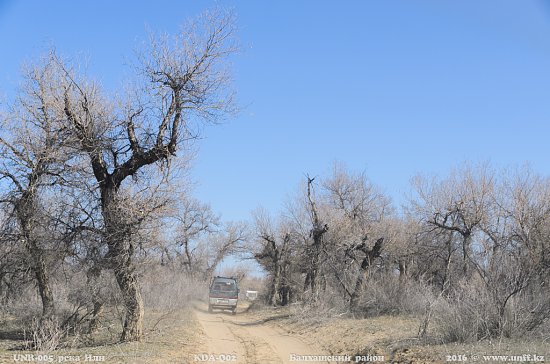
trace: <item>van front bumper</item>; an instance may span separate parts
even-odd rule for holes
[[[209,298],[209,306],[213,308],[217,308],[232,309],[236,308],[238,299],[218,298]]]

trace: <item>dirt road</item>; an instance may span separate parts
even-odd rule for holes
[[[238,312],[235,317],[228,312],[220,312],[208,313],[205,307],[197,306],[194,313],[205,334],[204,348],[208,351],[202,354],[209,354],[211,361],[222,362],[249,363],[253,364],[262,363],[290,363],[291,355],[329,355],[320,349],[307,344],[298,338],[290,335],[274,325],[268,323],[252,322],[244,312]],[[320,363],[330,363],[326,361]]]

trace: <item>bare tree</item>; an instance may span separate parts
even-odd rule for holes
[[[189,277],[199,280],[208,281],[223,260],[232,255],[237,255],[243,251],[243,244],[247,237],[247,225],[242,222],[232,222],[222,223],[220,217],[213,212],[210,206],[187,196],[180,196],[171,216],[167,219],[171,227],[170,236],[160,247],[161,257],[161,264],[166,264],[184,271]]]
[[[365,282],[374,259],[380,257],[384,241],[389,234],[388,226],[382,223],[391,216],[392,211],[389,199],[382,194],[369,180],[364,173],[353,175],[340,165],[335,165],[332,176],[325,180],[323,186],[327,193],[328,204],[340,218],[338,224],[335,224],[340,231],[336,237],[331,245],[333,249],[330,255],[340,256],[340,260],[345,261],[347,257],[356,264],[358,272],[352,289],[348,289],[351,310],[355,310],[359,299],[363,293]],[[346,270],[345,263],[341,270]]]
[[[73,168],[71,161],[73,154],[68,151],[69,140],[67,131],[59,120],[60,111],[56,104],[56,90],[52,88],[53,67],[30,67],[25,74],[26,82],[18,98],[1,122],[3,134],[0,138],[0,183],[5,184],[7,193],[0,197],[0,203],[6,206],[7,215],[4,222],[13,222],[13,229],[10,229],[10,239],[20,243],[24,248],[30,262],[30,268],[34,275],[42,302],[43,318],[52,318],[55,312],[53,293],[49,269],[50,251],[53,247],[47,245],[58,238],[53,236],[55,217],[50,214],[53,210],[48,208],[48,196],[54,196],[56,186],[62,185]]]
[[[364,241],[350,249],[348,254],[355,254],[359,252],[363,254],[360,260],[360,272],[358,275],[355,286],[350,298],[350,309],[354,311],[357,307],[357,302],[363,291],[365,283],[365,279],[368,277],[368,273],[374,259],[380,257],[383,242],[385,238],[380,238],[375,241],[373,246],[369,249],[366,241]]]
[[[510,335],[510,328],[507,322],[506,311],[511,300],[535,283],[542,287],[539,277],[546,272],[544,245],[548,243],[547,227],[550,210],[550,182],[535,175],[529,169],[523,169],[511,175],[507,175],[505,180],[500,183],[494,196],[489,215],[482,226],[483,236],[479,243],[474,263],[479,274],[493,298],[498,316],[498,324],[495,330],[498,335]],[[547,318],[550,301],[546,300],[537,307],[530,310],[531,319],[527,325],[533,327]],[[536,296],[537,292],[531,292],[532,296]],[[546,275],[542,281],[546,282]]]
[[[469,273],[472,239],[484,220],[493,191],[493,174],[487,166],[482,165],[477,168],[466,166],[453,172],[448,179],[440,181],[430,181],[417,177],[413,182],[419,197],[418,201],[413,203],[415,213],[422,217],[427,224],[435,229],[444,230],[460,236],[462,253],[462,275],[466,277]]]
[[[252,248],[254,259],[270,274],[270,284],[268,289],[267,302],[272,305],[287,305],[292,300],[291,277],[292,265],[296,263],[293,261],[291,252],[294,247],[292,233],[288,225],[281,221],[276,228],[271,218],[264,210],[258,210],[255,215],[255,228],[256,232],[255,247]]]
[[[368,179],[364,174],[351,174],[342,166],[336,165],[332,175],[320,181],[319,191],[314,191],[315,179],[307,177],[305,189],[288,207],[288,217],[282,218],[275,228],[268,218],[256,218],[257,246],[262,248],[255,253],[257,259],[271,275],[272,281],[270,292],[271,301],[278,303],[273,297],[273,292],[277,292],[279,282],[293,282],[292,277],[296,271],[303,274],[304,284],[299,290],[293,289],[294,296],[299,296],[303,291],[306,303],[315,303],[319,293],[328,289],[341,293],[342,300],[349,300],[354,309],[363,293],[367,275],[375,259],[381,256],[383,242],[390,240],[390,225],[384,222],[393,214],[390,202]]]
[[[468,322],[467,315],[482,316],[482,321],[466,329],[470,334],[464,336],[465,328],[458,323],[459,330],[449,334],[462,340],[470,337],[479,338],[510,336],[519,331],[527,332],[534,329],[547,319],[550,302],[545,291],[546,271],[544,250],[548,239],[549,187],[548,180],[535,175],[528,168],[513,172],[505,171],[498,175],[492,172],[485,164],[476,168],[468,167],[460,169],[447,178],[439,181],[415,180],[419,200],[413,201],[410,213],[417,217],[421,231],[418,235],[417,260],[424,259],[426,267],[419,269],[434,277],[439,277],[443,295],[451,305],[459,302],[457,310],[462,322]]]
[[[212,278],[215,271],[219,264],[227,257],[242,252],[242,246],[248,234],[246,224],[242,223],[228,223],[223,230],[217,233],[210,235],[206,244],[206,254],[203,256],[205,269],[204,270],[204,279],[208,281]]]
[[[18,236],[17,226],[9,217],[0,212],[0,299],[1,307],[8,307],[8,303],[15,300],[20,297],[23,291],[34,279],[29,276],[28,254],[24,246],[21,245]]]
[[[172,250],[178,255],[181,264],[190,276],[194,276],[201,272],[204,267],[199,266],[198,250],[200,246],[200,238],[207,237],[219,231],[221,224],[218,217],[214,214],[209,205],[203,204],[194,199],[184,198],[181,204],[180,210],[175,219],[177,223],[175,245]],[[166,247],[165,252],[169,257],[170,253]]]
[[[310,239],[308,242],[306,239],[305,254],[304,256],[306,264],[305,263],[306,274],[304,284],[304,291],[309,290],[312,298],[315,300],[318,295],[319,289],[319,281],[320,266],[322,262],[323,252],[325,247],[324,240],[324,235],[329,229],[328,224],[324,223],[320,216],[315,199],[313,188],[313,183],[315,179],[308,176],[307,179],[307,191],[308,211],[310,219],[311,228],[309,233]]]
[[[167,173],[170,169],[170,162],[176,154],[177,149],[196,136],[192,120],[216,120],[225,114],[234,110],[232,92],[228,87],[230,80],[225,61],[236,49],[234,39],[234,20],[231,14],[219,11],[206,13],[196,21],[189,23],[179,36],[173,38],[165,37],[153,38],[149,49],[139,54],[142,85],[127,95],[126,101],[115,104],[102,95],[97,84],[86,81],[74,68],[53,54],[46,67],[54,67],[57,72],[57,88],[62,91],[60,96],[56,93],[56,104],[64,113],[65,127],[77,141],[74,145],[87,156],[99,191],[104,233],[104,241],[108,248],[108,258],[123,296],[126,314],[121,341],[132,341],[141,339],[143,332],[143,305],[133,261],[135,246],[130,238],[134,224],[140,222],[140,216],[125,216],[125,204],[129,201],[124,193],[131,188],[130,178],[148,178],[146,173],[160,164]]]

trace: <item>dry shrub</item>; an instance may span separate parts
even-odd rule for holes
[[[0,304],[0,311],[7,317],[15,317],[21,321],[29,321],[35,316],[39,315],[42,310],[41,301],[36,288],[33,286],[28,286],[19,291],[17,297],[14,297],[1,306]]]
[[[122,321],[123,313],[121,309],[122,305],[122,295],[111,270],[103,270],[95,277],[88,277],[85,270],[72,267],[66,269],[71,272],[54,283],[54,296],[56,300],[56,311],[61,327],[68,334],[63,343],[68,346],[69,340],[73,342],[77,346],[85,338],[80,335],[90,334],[103,325],[104,320],[108,321],[109,310]],[[100,305],[101,309],[94,313],[94,304]]]
[[[49,319],[41,319],[37,317],[33,318],[29,326],[29,330],[25,332],[25,349],[37,351],[41,353],[48,353],[61,348],[72,348],[80,346],[84,338],[80,335],[79,324],[72,324],[68,325],[66,319],[57,316]]]
[[[433,320],[438,338],[444,342],[464,342],[480,340],[486,338],[493,337],[495,332],[498,328],[498,314],[496,310],[494,301],[487,291],[482,288],[475,285],[463,285],[456,289],[447,297],[441,296],[433,305]]]
[[[359,312],[361,312],[366,316],[408,314],[419,315],[424,312],[427,302],[434,297],[430,287],[422,282],[407,280],[400,281],[398,276],[381,276],[369,280],[366,285],[364,292],[358,304]]]
[[[297,315],[310,320],[322,322],[324,320],[340,316],[348,313],[349,304],[347,300],[345,300],[339,295],[331,292],[327,290],[321,294],[319,298],[311,301],[305,301],[305,303],[301,305],[294,305],[295,309]]]
[[[430,287],[422,282],[412,281],[400,281],[398,277],[380,275],[370,279],[366,284],[363,294],[360,298],[357,310],[353,312],[354,316],[361,317],[404,314],[409,315],[423,315],[426,306],[430,301],[435,299]],[[319,295],[318,299],[310,300],[305,300],[300,304],[293,304],[291,311],[293,316],[311,322],[319,322],[336,317],[350,314],[350,301],[340,294],[333,293],[328,289]]]
[[[146,308],[161,310],[170,310],[183,308],[188,306],[194,300],[204,299],[207,295],[208,289],[208,283],[198,279],[194,279],[189,277],[183,273],[174,271],[166,267],[158,266],[146,271],[141,278],[142,294]]]
[[[510,299],[505,312],[502,335],[508,337],[524,337],[537,335],[542,336],[550,330],[550,293],[542,291],[527,291]]]
[[[433,305],[433,319],[437,337],[444,342],[468,342],[500,337],[519,338],[544,332],[548,329],[550,314],[550,297],[540,292],[523,292],[511,298],[505,308],[503,316],[499,315],[499,303],[493,292],[482,283],[474,281],[463,282],[451,291],[447,297],[440,297]]]
[[[34,318],[32,321],[28,339],[26,343],[26,349],[33,350],[43,353],[48,353],[57,349],[60,345],[64,334],[56,318],[41,320]]]

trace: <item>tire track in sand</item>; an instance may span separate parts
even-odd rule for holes
[[[289,334],[278,328],[265,323],[257,323],[247,322],[247,316],[244,312],[236,316],[222,312],[209,313],[201,307],[196,307],[194,313],[206,336],[205,350],[208,350],[207,354],[217,356],[224,354],[230,354],[235,355],[237,359],[236,363],[248,363],[252,364],[263,363],[269,364],[276,363],[291,363],[290,358],[291,354],[300,355],[329,355],[318,348],[306,344],[299,338]]]

